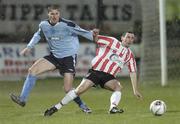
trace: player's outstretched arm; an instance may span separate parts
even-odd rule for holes
[[[136,97],[142,99],[143,98],[141,94],[138,89],[137,79],[137,75],[136,72],[131,72],[130,75],[132,85],[133,89],[133,92]]]

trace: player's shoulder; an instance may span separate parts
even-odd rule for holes
[[[110,39],[116,41],[118,41],[115,37],[102,35],[98,35],[98,38],[101,39]]]
[[[60,22],[65,23],[67,26],[74,27],[77,25],[72,21],[67,19],[61,18],[60,17]]]
[[[49,24],[48,19],[44,19],[46,20],[42,20],[39,24],[40,26],[47,25]]]

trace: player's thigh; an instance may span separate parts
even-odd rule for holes
[[[112,80],[111,80],[105,83],[104,88],[105,88],[112,91],[121,91],[122,87],[120,83],[120,82],[115,79],[114,79]]]
[[[76,93],[79,95],[85,92],[95,84],[90,80],[88,79],[83,79],[79,85],[76,89]]]
[[[40,74],[47,71],[54,70],[56,68],[52,63],[47,60],[43,58],[41,58],[37,60],[29,69],[29,73],[36,75]]]

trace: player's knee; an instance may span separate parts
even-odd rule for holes
[[[76,89],[75,91],[78,96],[80,96],[81,92],[81,91]]]
[[[65,88],[64,86],[64,92],[67,93],[72,90],[70,89],[72,88]]]
[[[75,89],[75,91],[78,96],[82,94],[82,93],[86,91],[86,87],[83,85],[80,86]]]
[[[65,89],[64,88],[64,92],[67,93],[70,91]]]
[[[37,71],[35,69],[31,67],[31,68],[28,69],[28,74],[32,74],[31,75],[37,76]]]
[[[115,86],[115,91],[122,91],[123,88],[121,84],[119,83],[121,82],[117,82],[117,84]]]

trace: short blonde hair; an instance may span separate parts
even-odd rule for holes
[[[60,11],[60,6],[58,5],[50,5],[49,7],[48,5],[47,11],[48,9],[48,13],[53,10],[57,10]]]

